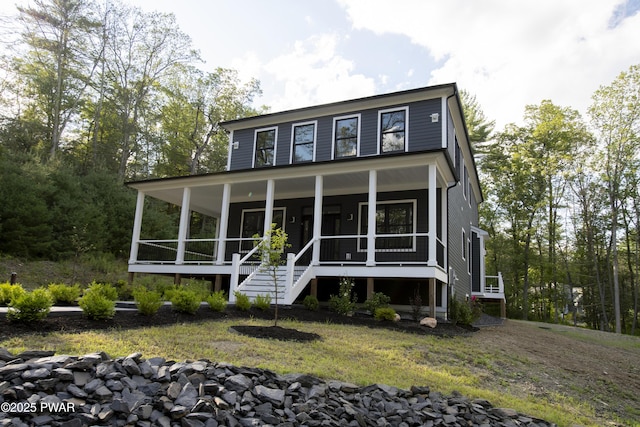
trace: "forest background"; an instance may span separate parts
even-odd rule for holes
[[[94,256],[127,259],[137,196],[123,184],[127,181],[224,171],[226,165],[228,138],[219,122],[269,112],[268,107],[253,107],[253,100],[261,94],[258,80],[241,81],[235,69],[204,69],[188,34],[178,27],[174,15],[143,11],[119,2],[110,2],[107,9],[93,0],[37,0],[29,7],[18,7],[19,38],[7,38],[0,63],[0,258],[62,261]],[[587,118],[574,109],[545,100],[538,105],[523,105],[523,125],[509,124],[499,131],[468,87],[460,94],[484,192],[480,226],[491,234],[487,244],[487,274],[503,273],[509,317],[584,325],[591,328],[639,335],[638,318],[640,283],[640,64],[621,71],[613,82],[604,82],[593,95]],[[147,200],[145,208],[145,232],[155,238],[176,238],[179,208]],[[197,224],[204,232],[210,232],[210,224]]]

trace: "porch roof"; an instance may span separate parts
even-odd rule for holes
[[[191,188],[190,209],[213,217],[220,212],[224,185],[231,184],[230,202],[234,203],[255,200],[266,200],[266,181],[274,179],[277,199],[289,199],[314,196],[316,174],[323,176],[323,196],[363,193],[368,191],[369,170],[378,170],[378,192],[399,191],[421,188],[428,188],[428,164],[436,164],[438,172],[438,187],[448,186],[455,182],[455,177],[444,150],[418,153],[406,153],[395,155],[348,159],[344,160],[268,167],[257,169],[222,172],[218,173],[130,182],[127,185],[151,197],[180,206],[182,202],[183,189],[187,187]]]

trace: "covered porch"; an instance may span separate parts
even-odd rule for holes
[[[138,195],[129,264],[129,273],[148,273],[216,277],[216,285],[228,279],[231,303],[234,289],[252,295],[276,292],[273,288],[254,286],[260,273],[260,263],[253,252],[255,231],[261,235],[275,223],[289,235],[290,251],[282,271],[281,302],[290,305],[315,278],[345,276],[372,280],[366,291],[373,293],[373,281],[378,278],[411,278],[427,280],[434,300],[432,311],[435,316],[436,306],[446,312],[446,298],[435,302],[436,286],[446,288],[447,242],[447,188],[454,180],[443,153],[425,153],[410,158],[401,156],[261,169],[131,183],[130,187],[137,189]],[[172,239],[158,239],[142,235],[145,200],[148,196],[180,207],[180,217],[177,236]],[[215,228],[213,237],[194,236],[190,228],[192,212],[214,218]],[[387,215],[389,224],[381,225],[380,215]],[[250,227],[257,219],[261,223],[258,231]],[[404,220],[393,219],[394,215],[404,215]]]

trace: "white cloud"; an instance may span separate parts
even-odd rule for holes
[[[621,0],[607,0],[585,3],[581,0],[509,1],[490,0],[482,1],[454,0],[443,1],[397,0],[392,3],[397,13],[390,11],[388,2],[365,0],[340,0],[352,22],[353,28],[372,31],[377,34],[399,34],[407,36],[413,43],[425,47],[440,65],[431,72],[430,84],[453,82],[475,94],[488,116],[497,120],[498,128],[509,122],[520,122],[526,104],[539,104],[544,99],[550,99],[558,105],[572,107],[584,113],[589,104],[592,93],[601,85],[610,83],[619,73],[640,60],[640,12],[625,19],[615,28],[609,28],[610,20]],[[398,15],[402,19],[389,19]]]
[[[323,34],[310,37],[305,40],[295,42],[291,51],[271,59],[263,63],[255,53],[247,54],[234,62],[234,67],[243,70],[243,75],[256,77],[262,81],[273,81],[273,87],[263,87],[263,98],[260,102],[269,105],[273,112],[371,95],[374,91],[374,79],[353,72],[354,66],[353,62],[337,54],[336,49],[340,40],[336,34]]]

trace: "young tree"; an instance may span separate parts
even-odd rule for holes
[[[284,250],[291,245],[287,243],[288,235],[282,228],[276,228],[276,223],[271,223],[271,229],[266,232],[265,236],[254,236],[255,242],[258,248],[257,252],[262,260],[260,268],[269,273],[273,281],[275,294],[275,303],[274,326],[277,326],[278,318],[278,308],[279,300],[278,293],[279,289],[278,274],[280,267],[286,264],[286,258],[283,257]]]

